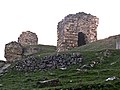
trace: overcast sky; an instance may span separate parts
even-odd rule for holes
[[[80,12],[84,12],[89,13],[98,17],[99,18],[98,35],[98,39],[106,38],[107,37],[113,35],[120,34],[120,10],[119,11],[120,5],[120,0],[0,0],[0,59],[3,60],[4,58],[4,50],[5,44],[10,42],[13,41],[17,41],[18,38],[22,31],[26,31],[29,30],[36,33],[38,35],[39,39],[39,44],[52,45],[57,45],[57,23],[63,19],[66,15]]]

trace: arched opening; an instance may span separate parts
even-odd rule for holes
[[[84,33],[80,32],[78,34],[78,46],[81,46],[86,44],[85,36],[86,36]]]

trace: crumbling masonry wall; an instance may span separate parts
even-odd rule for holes
[[[30,31],[25,31],[27,32],[22,32],[22,34],[20,34],[19,38],[18,36],[18,42],[23,46],[36,45],[38,44],[38,38],[36,34],[37,33],[34,33]]]
[[[63,51],[65,51],[71,48],[78,47],[78,33],[80,32],[84,34],[85,34],[85,39],[84,39],[86,44],[92,42],[96,41],[97,39],[97,30],[96,30],[98,26],[99,19],[97,17],[90,14],[87,14],[83,12],[81,12],[74,14],[70,14],[68,15],[58,23],[57,30],[57,38],[58,36],[57,43],[57,50],[58,52]]]
[[[5,51],[4,56],[8,62],[12,62],[17,60],[21,60],[24,56],[30,55],[38,52],[39,51],[41,50],[37,47],[34,45],[38,45],[38,38],[36,34],[36,33],[31,32],[29,31],[25,31],[27,32],[22,32],[22,35],[21,33],[18,39],[18,42],[14,41],[11,42],[6,44],[5,46],[5,50],[3,51]]]
[[[16,42],[17,41],[13,41],[5,45],[5,52],[4,56],[8,62],[13,62],[13,61],[22,59],[23,55],[23,48],[20,43]]]

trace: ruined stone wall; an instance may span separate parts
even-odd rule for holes
[[[5,45],[5,49],[4,52],[5,50],[4,56],[8,62],[12,62],[18,60],[20,60],[25,56],[37,53],[39,50],[40,52],[39,48],[34,46],[33,48],[33,45],[37,45],[38,43],[38,39],[36,34],[32,32],[28,31],[24,32],[22,32],[22,35],[21,33],[18,39],[18,42],[14,41],[10,42]]]
[[[87,14],[83,12],[79,12],[81,13],[71,14],[66,16],[63,20],[58,23],[57,32],[58,36],[57,45],[57,50],[58,52],[61,51],[69,50],[67,49],[73,48],[78,46],[78,33],[81,32],[85,34],[85,42],[88,43],[93,42],[97,40],[97,31],[96,31],[98,24],[98,19],[97,17],[90,14]]]
[[[22,46],[33,45],[37,45],[38,43],[38,38],[36,34],[32,32],[28,31],[24,32],[22,32],[22,34],[18,37],[18,41]]]
[[[22,59],[23,55],[23,48],[20,43],[19,43],[15,41],[13,42],[11,42],[5,45],[5,55],[4,55],[7,61],[9,62],[13,62],[13,61]]]

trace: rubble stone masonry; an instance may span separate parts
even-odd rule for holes
[[[81,12],[74,14],[70,14],[68,15],[58,23],[57,30],[57,50],[58,52],[63,51],[65,51],[71,48],[77,47],[88,43],[93,42],[97,40],[97,30],[96,30],[98,26],[99,20],[97,17],[90,14],[87,14],[83,12]]]
[[[36,34],[32,32],[28,31],[24,32],[21,32],[23,33],[19,36],[18,41],[19,42],[13,41],[11,42],[6,44],[5,46],[5,50],[3,51],[5,51],[4,56],[8,62],[12,62],[17,60],[21,60],[24,56],[33,54],[38,52],[39,50],[40,52],[39,48],[38,48],[34,46],[33,48],[33,45],[38,45],[38,39]]]
[[[33,45],[37,45],[38,43],[38,38],[36,34],[32,32],[28,31],[24,32],[21,32],[23,33],[19,36],[18,41],[22,46]]]
[[[22,59],[23,55],[23,48],[20,43],[16,42],[17,41],[13,41],[5,45],[5,55],[4,55],[7,61],[9,62],[13,62],[13,61]]]

